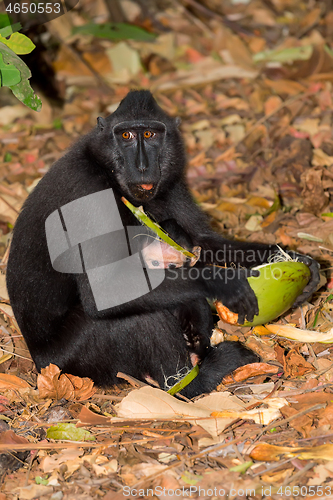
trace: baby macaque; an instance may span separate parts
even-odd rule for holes
[[[142,254],[146,264],[149,269],[167,269],[178,268],[184,266],[193,267],[200,258],[201,247],[197,246],[194,246],[190,238],[174,219],[169,219],[160,224],[163,228],[174,241],[185,249],[194,254],[192,258],[188,257],[178,250],[157,237],[154,240],[154,237],[147,239],[142,249]]]

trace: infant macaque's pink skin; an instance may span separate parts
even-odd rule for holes
[[[189,259],[182,253],[163,241],[157,239],[142,249],[142,252],[145,262],[149,269],[166,269],[170,267],[177,268],[184,266],[188,261],[190,268],[196,263],[200,256],[201,247],[195,247],[190,250],[196,256]]]
[[[143,248],[142,252],[145,262],[150,269],[165,269],[170,267],[170,266],[178,268],[183,266],[186,261],[186,256],[169,245],[156,239],[156,242],[150,243],[147,247]]]

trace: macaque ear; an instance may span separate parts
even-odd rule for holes
[[[98,117],[97,120],[97,125],[100,131],[103,131],[106,126],[106,120],[104,118],[100,117]]]
[[[194,266],[200,258],[201,251],[201,247],[199,246],[194,246],[191,251],[194,255],[195,256],[190,259],[190,267]]]
[[[177,127],[179,127],[181,123],[181,118],[180,117],[176,117],[175,119],[175,123]]]

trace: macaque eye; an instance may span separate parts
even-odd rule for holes
[[[126,140],[132,139],[134,136],[134,134],[133,133],[129,131],[126,131],[122,133],[122,138]]]
[[[151,262],[152,266],[157,267],[160,265],[159,261],[155,260],[154,260],[152,261]]]
[[[148,130],[147,129],[144,133],[144,138],[147,139],[151,138],[156,134]]]

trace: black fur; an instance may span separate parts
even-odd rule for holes
[[[129,93],[112,115],[99,121],[95,129],[76,143],[65,156],[56,162],[30,195],[16,223],[7,271],[8,290],[15,315],[38,370],[52,362],[68,373],[91,377],[97,384],[106,386],[117,382],[116,373],[121,371],[140,379],[148,375],[164,386],[165,377],[173,376],[184,366],[191,366],[188,347],[183,332],[187,325],[182,325],[188,314],[192,323],[194,314],[201,331],[199,351],[202,362],[199,376],[182,392],[191,397],[214,388],[227,373],[242,365],[257,360],[256,356],[238,343],[224,343],[213,349],[208,345],[213,321],[204,298],[219,299],[232,310],[251,320],[257,312],[257,301],[245,278],[252,273],[244,268],[238,271],[216,268],[206,265],[213,262],[221,265],[235,263],[248,268],[266,261],[276,247],[227,241],[210,229],[206,218],[193,201],[184,180],[185,154],[176,120],[166,115],[158,106],[148,91],[135,91]],[[166,279],[160,286],[141,298],[104,311],[97,311],[86,275],[58,273],[52,267],[46,243],[45,220],[53,211],[76,199],[109,188],[113,189],[124,226],[132,226],[139,223],[119,199],[124,196],[137,206],[141,205],[157,222],[173,218],[181,225],[192,241],[204,250],[199,269],[205,270],[205,278],[189,279],[191,269],[167,270],[177,279]],[[158,148],[134,142],[131,150],[114,131],[128,121],[135,131],[141,131],[153,121],[160,122],[164,131],[157,136]],[[307,293],[309,296],[318,278],[318,271],[313,261],[308,260],[313,272],[313,279]],[[172,311],[183,306],[186,312],[181,321]],[[153,184],[154,189],[142,189],[141,185]]]

